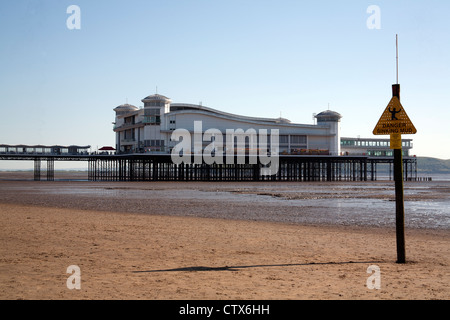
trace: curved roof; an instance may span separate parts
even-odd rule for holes
[[[263,118],[259,117],[245,116],[234,114],[229,113],[206,107],[202,105],[198,105],[182,103],[174,103],[170,105],[170,114],[186,113],[190,113],[210,115],[216,117],[235,121],[249,123],[253,123],[259,125],[265,124],[271,126],[295,127],[310,128],[315,128],[318,126],[311,124],[303,124],[293,123],[289,120],[285,118]]]
[[[320,113],[315,116],[317,118],[318,122],[331,121],[340,121],[341,117],[342,118],[341,114],[340,114],[337,112],[329,110],[327,110]]]
[[[153,94],[148,96],[143,99],[142,98],[142,102],[147,101],[171,101],[171,99],[165,96],[158,94]]]
[[[281,123],[291,123],[291,122],[290,120],[285,118],[280,117],[276,119],[276,122]]]
[[[237,120],[252,121],[264,122],[269,123],[283,123],[287,124],[290,123],[290,120],[283,118],[269,118],[253,117],[233,114],[221,111],[211,108],[200,105],[187,104],[183,103],[175,103],[170,105],[170,112],[184,111],[188,110],[207,113],[223,116]]]
[[[133,111],[139,109],[135,106],[127,103],[125,104],[123,104],[118,106],[113,110],[116,111]]]

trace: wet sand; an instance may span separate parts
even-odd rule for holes
[[[57,181],[53,182],[15,181],[0,181],[0,202],[38,206],[46,206],[63,208],[183,216],[190,216],[214,218],[291,223],[312,225],[382,227],[395,228],[395,193],[393,183],[388,181],[370,182],[226,182],[219,183],[211,182],[107,182]],[[450,182],[410,182],[405,184],[405,195],[406,227],[416,229],[450,229]]]
[[[377,226],[356,218],[352,221],[332,223],[326,206],[311,212],[307,207],[297,206],[297,201],[322,194],[318,200],[391,197],[389,184],[369,184],[365,195],[358,193],[359,183],[314,184],[188,183],[108,183],[1,181],[0,186],[0,298],[7,299],[297,299],[450,299],[450,230],[441,224],[425,228],[409,227],[406,233],[406,264],[396,264],[395,230],[389,220]],[[436,184],[430,193],[418,183],[404,189],[407,198],[432,202],[448,198],[448,185]],[[81,271],[81,289],[69,290],[65,284],[69,275],[66,270],[69,265],[78,265]],[[381,289],[367,288],[367,267],[377,264],[381,273]],[[297,192],[300,187],[310,191]]]

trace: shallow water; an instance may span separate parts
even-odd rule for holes
[[[21,182],[0,182],[0,202],[8,202],[85,209],[175,215],[198,216],[231,219],[260,220],[294,223],[315,224],[395,227],[395,194],[393,182],[338,182],[334,183],[270,182],[226,182],[220,183],[198,182]],[[405,227],[433,229],[450,229],[450,182],[417,182],[405,183]]]

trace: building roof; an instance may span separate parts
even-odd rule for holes
[[[275,122],[280,123],[291,123],[291,122],[290,120],[285,118],[280,117],[276,119]]]
[[[337,112],[329,110],[327,110],[320,113],[315,116],[318,121],[318,122],[333,121],[340,121],[341,117],[342,118],[341,114],[340,114]]]
[[[157,94],[153,94],[148,96],[143,99],[142,98],[142,102],[147,101],[171,101],[171,99],[163,95]]]
[[[262,122],[270,124],[278,124],[280,123],[289,124],[292,122],[285,118],[266,118],[246,116],[229,113],[221,111],[201,105],[188,104],[182,103],[175,103],[170,105],[170,112],[190,111],[194,112],[209,113],[214,115],[228,118],[241,121],[253,121]]]
[[[167,103],[169,103],[170,107],[169,112],[173,114],[181,113],[185,113],[208,114],[213,116],[227,119],[231,119],[236,121],[240,121],[271,125],[295,126],[309,126],[314,127],[315,125],[293,123],[288,119],[280,117],[276,118],[267,118],[248,116],[239,115],[226,112],[200,105],[183,103],[172,103],[171,99],[163,95],[158,94],[154,94],[148,96],[141,100],[143,103],[150,103],[156,101]],[[141,110],[133,106],[126,104],[119,106],[115,109],[117,117],[124,117],[137,114]],[[318,122],[335,121],[339,121],[342,116],[338,113],[333,111],[327,110],[316,115]]]
[[[102,151],[115,151],[116,149],[110,146],[105,146],[99,149],[97,150]]]
[[[113,110],[116,111],[133,111],[139,109],[135,106],[127,103],[125,104],[123,104],[118,106]]]

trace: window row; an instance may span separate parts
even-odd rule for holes
[[[151,108],[147,109],[144,109],[144,115],[147,116],[159,116],[160,114],[160,109],[158,108]]]
[[[389,147],[390,145],[390,141],[388,140],[380,141],[376,141],[368,140],[370,141],[364,140],[341,140],[341,145],[343,146],[347,146],[368,147]],[[402,146],[406,147],[410,147],[412,142],[408,141],[402,141]]]
[[[161,101],[153,101],[151,102],[146,102],[144,103],[144,107],[155,107],[153,106],[159,107],[163,107],[165,106],[165,102]]]
[[[161,122],[160,116],[144,116],[143,122],[144,124],[159,125]]]
[[[144,140],[144,147],[164,147],[165,143],[164,144],[164,140]]]
[[[290,138],[290,144],[302,144],[306,145],[307,141],[307,136],[305,135],[280,135],[279,138],[279,143],[282,144],[288,144],[289,142],[289,136]]]

